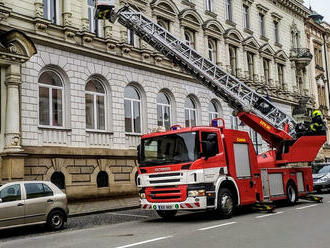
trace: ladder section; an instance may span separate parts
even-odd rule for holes
[[[111,19],[112,23],[118,18],[119,23],[128,28],[134,30],[135,34],[148,43],[148,44],[188,72],[216,95],[226,101],[230,107],[239,112],[251,112],[262,118],[274,127],[278,129],[283,130],[285,124],[289,126],[289,134],[294,137],[296,123],[294,119],[286,114],[264,97],[230,74],[226,72],[209,60],[201,56],[193,49],[182,41],[181,41],[143,14],[126,5],[115,14]]]

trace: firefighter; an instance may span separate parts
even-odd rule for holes
[[[325,125],[322,114],[323,113],[319,110],[314,110],[312,114],[312,120],[310,126],[310,133],[313,135],[324,135],[326,134],[326,130]]]

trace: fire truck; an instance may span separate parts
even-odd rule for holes
[[[139,175],[137,179],[137,184],[140,189],[141,207],[146,210],[156,210],[159,215],[164,218],[171,218],[180,210],[213,210],[219,216],[227,218],[231,217],[235,208],[239,206],[267,203],[285,199],[293,205],[299,198],[306,197],[313,189],[312,173],[309,163],[313,161],[326,140],[325,133],[318,134],[306,132],[306,125],[297,123],[292,117],[282,111],[267,98],[262,95],[219,67],[213,62],[205,58],[184,42],[178,39],[141,12],[131,6],[127,5],[116,11],[113,0],[97,1],[97,16],[114,22],[118,20],[120,24],[134,31],[136,35],[188,73],[229,105],[234,110],[241,121],[259,134],[269,144],[270,150],[261,154],[257,154],[248,132],[229,129],[225,127],[225,122],[221,117],[212,121],[210,126],[182,127],[178,125],[172,126],[169,131],[158,131],[143,135],[138,150]]]

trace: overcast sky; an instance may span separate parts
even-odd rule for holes
[[[324,21],[330,23],[330,1],[328,0],[304,0],[306,6],[308,7],[311,5],[313,10],[314,10],[323,16],[324,16]]]

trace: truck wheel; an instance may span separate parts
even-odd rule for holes
[[[63,228],[65,220],[65,216],[63,212],[59,210],[54,210],[48,215],[47,222],[47,226],[50,230],[54,231],[61,230]]]
[[[177,212],[176,210],[167,210],[169,211],[161,210],[156,210],[156,211],[159,216],[165,220],[170,220],[174,218],[176,216]]]
[[[297,191],[295,186],[294,183],[290,182],[289,182],[287,186],[287,200],[290,205],[294,205],[297,202],[298,198]]]
[[[229,189],[225,188],[221,188],[219,191],[218,197],[217,200],[217,208],[216,212],[218,213],[220,217],[225,218],[231,218],[234,211],[235,205],[232,193]]]

